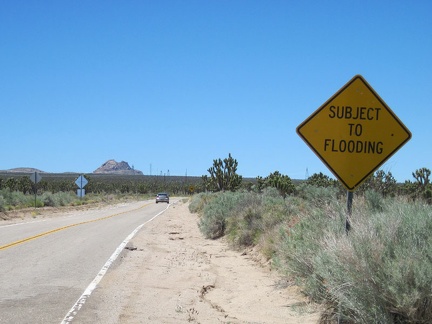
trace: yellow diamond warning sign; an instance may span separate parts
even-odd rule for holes
[[[349,191],[352,191],[377,169],[411,138],[411,133],[361,75],[357,75],[343,87],[301,124],[297,128],[297,133],[310,147]]]

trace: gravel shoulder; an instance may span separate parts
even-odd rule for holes
[[[295,323],[310,324],[318,322],[319,315],[316,309],[307,303],[295,286],[289,286],[273,271],[266,265],[261,264],[251,253],[230,250],[224,240],[208,240],[203,237],[197,226],[198,216],[189,212],[188,203],[177,202],[161,215],[145,225],[131,241],[115,262],[74,319],[73,323]]]

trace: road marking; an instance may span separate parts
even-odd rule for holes
[[[4,225],[0,225],[0,229],[3,228],[17,226],[31,224],[41,222],[45,222],[49,220],[47,219],[44,219],[40,220],[35,220],[24,222],[15,223]]]
[[[10,243],[0,246],[0,251],[9,248],[41,237],[67,229],[73,227],[80,225],[86,224],[103,220],[107,219],[127,213],[141,209],[151,204],[152,203],[147,203],[140,207],[135,209],[122,212],[111,215],[96,219],[82,222],[68,225],[63,227],[58,228],[45,232],[29,237]]]
[[[93,291],[102,279],[110,267],[117,258],[124,248],[128,243],[144,225],[150,222],[163,213],[168,209],[170,205],[166,205],[168,206],[163,210],[154,216],[149,220],[140,225],[130,234],[126,238],[117,248],[99,272],[94,279],[88,286],[85,290],[83,294],[79,297],[77,301],[69,311],[64,318],[61,324],[66,324],[71,323],[78,312],[83,306],[88,298],[89,298]]]

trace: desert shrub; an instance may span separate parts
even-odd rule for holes
[[[262,232],[257,243],[259,249],[267,259],[271,259],[277,252],[280,238],[281,228],[287,229],[297,224],[299,220],[299,216],[304,208],[304,200],[298,197],[292,196],[288,196],[284,198],[273,188],[267,188],[262,195],[262,213],[261,222]]]
[[[76,201],[76,197],[74,193],[64,192],[51,193],[49,192],[44,192],[41,196],[40,198],[43,203],[43,206],[56,207],[70,205],[75,199]]]
[[[202,193],[194,196],[190,204],[189,208],[191,212],[201,212],[201,217],[199,223],[199,227],[202,233],[208,238],[217,238],[226,235],[230,243],[236,247],[255,245],[263,234],[267,232],[286,217],[288,209],[285,201],[276,188],[267,188],[261,193],[243,191],[237,192]]]
[[[298,196],[302,198],[308,202],[308,204],[311,204],[317,207],[322,207],[320,206],[326,205],[338,199],[338,188],[334,187],[320,187],[306,184],[302,184],[297,187],[298,192]]]
[[[425,189],[425,190],[422,195],[422,197],[428,204],[432,204],[432,187],[430,188]]]
[[[28,195],[26,195],[21,192],[15,191],[11,191],[8,189],[4,189],[0,190],[0,198],[1,196],[3,201],[2,205],[3,210],[7,210],[10,209],[27,207],[34,206],[34,196]]]
[[[236,192],[219,192],[215,193],[199,194],[194,197],[189,208],[192,212],[202,210],[199,222],[199,228],[206,238],[210,238],[214,239],[225,235],[228,223],[228,220],[238,213],[250,208],[257,200],[257,194],[245,191],[238,191]],[[236,230],[233,226],[231,229]]]
[[[205,192],[201,193],[199,193],[192,196],[189,206],[189,211],[192,213],[202,213],[205,206],[209,201],[215,197],[215,195],[211,193]]]
[[[14,191],[10,193],[9,197],[9,201],[12,206],[17,207],[27,207],[31,205],[31,203],[29,202],[33,201],[33,196],[29,196],[17,191]]]
[[[432,210],[426,206],[393,202],[385,212],[365,215],[358,217],[352,233],[346,238],[327,241],[321,260],[322,265],[318,266],[330,293],[328,300],[336,303],[341,312],[340,316],[357,323],[368,323],[372,322],[387,323],[427,323],[432,322],[432,297],[430,287],[432,287],[432,241],[430,234],[432,227]]]
[[[6,202],[3,196],[1,194],[0,197],[0,212],[5,211],[6,209]]]
[[[70,205],[73,201],[77,199],[77,196],[72,192],[58,192],[60,193],[56,193],[58,201],[59,206],[65,206]]]
[[[44,202],[38,198],[35,201],[33,198],[32,205],[30,206],[38,208],[44,207]]]
[[[0,192],[0,210],[4,211],[5,210],[21,208],[30,207],[35,207],[35,199],[34,195],[23,194],[22,192],[15,191],[11,191],[7,189],[2,189]],[[43,194],[36,197],[36,207],[51,206],[55,207],[68,205],[77,198],[75,196],[72,192],[59,192],[55,193],[45,192]]]
[[[381,193],[378,192],[373,190],[368,190],[364,193],[364,197],[367,204],[371,212],[381,212],[384,210],[385,206],[385,201]]]
[[[302,285],[307,293],[314,301],[321,302],[324,298],[323,293],[324,289],[321,280],[316,271],[316,258],[321,248],[321,242],[327,232],[336,233],[339,235],[345,235],[344,224],[346,213],[345,209],[341,202],[334,199],[319,207],[315,207],[316,201],[303,205],[301,210],[294,222],[290,220],[282,224],[279,229],[279,236],[277,244],[277,251],[274,257],[274,263],[280,270],[297,279],[299,284]]]
[[[295,207],[296,205],[297,198],[293,196],[288,196],[285,198],[280,194],[278,189],[270,187],[263,190],[261,197],[263,213],[262,218],[264,232],[265,231],[272,228],[279,224],[286,219],[289,218],[292,213],[296,213],[297,211]]]
[[[278,171],[274,171],[276,172],[270,173],[268,177],[263,178],[261,177],[257,177],[257,186],[259,190],[265,188],[276,188],[283,197],[295,193],[296,189],[290,177],[282,174]]]
[[[56,205],[55,199],[52,193],[44,192],[41,198],[44,206],[48,206],[53,207]]]
[[[392,200],[386,203],[383,212],[372,211],[366,206],[358,206],[353,211],[351,231],[347,235],[343,230],[343,208],[339,204],[328,205],[326,209],[314,208],[302,215],[298,224],[288,230],[281,229],[283,238],[278,253],[278,264],[283,270],[299,279],[306,293],[313,299],[324,304],[326,308],[322,318],[322,322],[365,323],[432,323],[432,239],[430,235],[432,228],[432,211],[428,205],[414,204]]]
[[[254,193],[244,193],[238,196],[236,205],[232,208],[231,213],[226,222],[226,233],[229,240],[235,247],[254,245],[263,231],[262,220],[263,209],[262,211],[262,202],[258,194]]]
[[[143,184],[139,184],[137,188],[137,193],[142,194],[147,194],[148,192],[148,188]]]
[[[313,186],[318,187],[325,187],[336,186],[337,184],[337,180],[333,179],[332,180],[329,176],[325,175],[321,172],[319,173],[315,173],[306,180],[306,183]]]
[[[275,251],[275,245],[277,241],[274,234],[278,226],[284,222],[293,223],[301,207],[303,200],[293,196],[284,199],[277,188],[270,187],[263,189],[262,193],[254,192],[233,192],[203,193],[194,195],[189,206],[190,212],[198,212],[202,214],[199,223],[200,231],[208,238],[217,238],[225,235],[232,246],[236,248],[259,245],[267,258],[271,257]]]
[[[200,230],[206,238],[216,239],[225,235],[227,220],[232,214],[233,211],[240,201],[242,196],[248,194],[244,192],[220,192],[213,194],[213,198],[204,206],[203,212],[198,225]]]
[[[212,230],[219,230],[223,227],[223,233],[232,247],[239,248],[254,246],[258,246],[266,258],[270,259],[276,251],[277,237],[276,233],[278,227],[285,222],[289,224],[296,223],[299,211],[302,207],[303,200],[293,196],[285,198],[281,195],[278,189],[273,187],[269,187],[264,189],[261,193],[255,192],[233,192],[220,193],[220,195],[228,195],[230,201],[228,208],[220,209],[213,207],[211,208],[212,214],[204,212],[201,224],[203,229],[212,225]],[[215,198],[211,203],[218,204],[220,200]]]

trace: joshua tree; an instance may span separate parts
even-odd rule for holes
[[[229,156],[222,161],[220,158],[213,160],[213,166],[208,169],[210,177],[204,176],[202,177],[205,183],[205,187],[210,190],[219,191],[223,191],[227,190],[234,191],[240,187],[242,180],[242,176],[240,176],[236,173],[237,169],[238,163],[236,159],[232,158],[231,154],[229,152]]]
[[[414,177],[421,188],[424,189],[427,187],[430,182],[429,177],[431,173],[432,172],[428,169],[423,167],[424,168],[419,169],[412,173],[413,177]]]

